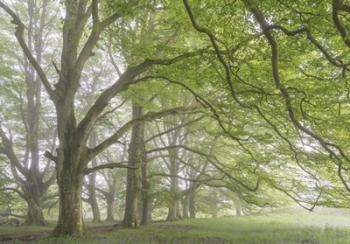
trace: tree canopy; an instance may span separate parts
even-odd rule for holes
[[[99,222],[103,211],[108,221],[123,217],[122,225],[130,227],[150,223],[153,218],[173,219],[222,214],[231,214],[234,207],[237,215],[261,209],[296,204],[309,210],[319,206],[348,207],[350,187],[349,115],[350,89],[348,80],[349,62],[350,2],[345,0],[322,1],[298,0],[293,1],[271,0],[258,1],[252,0],[199,1],[141,0],[124,1],[100,0],[59,1],[45,0],[10,1],[2,0],[0,4],[1,11],[0,60],[0,167],[4,173],[0,174],[0,203],[6,199],[6,207],[25,216],[27,223],[46,225],[44,215],[54,214],[59,220],[54,235],[79,234],[84,233],[83,209],[90,209],[94,221]],[[5,196],[12,191],[18,195],[10,199]]]

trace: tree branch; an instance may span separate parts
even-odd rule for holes
[[[27,45],[23,37],[25,26],[18,16],[15,13],[15,12],[2,2],[0,0],[0,8],[4,9],[12,18],[13,19],[12,23],[16,25],[16,29],[15,34],[16,38],[22,49],[27,58],[38,74],[42,82],[52,101],[56,102],[57,98],[55,93],[51,86],[49,81],[46,76],[45,73],[39,64],[34,57]]]
[[[77,129],[79,134],[83,135],[92,128],[98,117],[107,106],[110,100],[119,93],[128,89],[128,87],[132,84],[146,80],[146,78],[142,78],[135,80],[134,79],[138,76],[144,72],[150,67],[154,65],[170,65],[183,60],[189,58],[200,55],[204,50],[199,50],[194,52],[185,53],[170,59],[161,59],[155,60],[147,59],[143,62],[135,66],[132,66],[126,69],[126,71],[108,88],[103,91],[98,97],[85,116],[80,122]]]
[[[131,120],[120,127],[118,131],[117,131],[111,136],[101,143],[95,147],[89,150],[89,154],[88,158],[91,159],[101,152],[114,143],[130,129],[136,124],[137,124],[144,121],[149,121],[164,117],[165,116],[177,114],[182,113],[186,113],[193,112],[199,107],[195,106],[192,106],[194,107],[178,107],[170,109],[157,112],[149,112],[140,118],[138,119]]]
[[[13,148],[13,143],[10,138],[7,137],[5,133],[0,124],[0,136],[3,146],[1,149],[0,153],[2,153],[6,155],[9,160],[11,165],[17,169],[24,175],[28,174],[27,173],[27,169],[21,164],[16,155]]]
[[[170,145],[172,146],[168,146],[161,148],[152,149],[145,152],[147,154],[148,154],[164,150],[174,149],[177,148],[181,148],[204,157],[207,160],[218,170],[222,173],[228,178],[232,180],[240,185],[244,188],[250,191],[257,191],[260,185],[260,179],[259,177],[254,187],[249,186],[244,183],[240,180],[234,177],[229,173],[223,169],[224,166],[216,159],[212,156],[209,155],[197,149],[195,149],[182,145]]]
[[[101,165],[91,168],[87,168],[84,173],[86,175],[87,175],[96,171],[104,169],[124,168],[131,169],[137,169],[137,167],[128,166],[127,163],[129,162],[125,161],[121,161],[123,162],[114,163],[110,163]]]

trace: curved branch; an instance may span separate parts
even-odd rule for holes
[[[254,192],[258,190],[260,185],[260,179],[259,177],[254,187],[249,186],[244,183],[240,180],[234,177],[229,173],[223,169],[224,166],[216,159],[209,155],[199,150],[195,149],[182,145],[171,145],[173,146],[168,146],[161,148],[152,149],[145,152],[147,154],[153,153],[159,151],[173,149],[177,148],[181,148],[204,157],[209,162],[217,169],[221,172],[228,178],[239,184],[239,185],[248,190]]]
[[[191,107],[178,107],[158,112],[149,112],[142,117],[138,119],[131,120],[120,127],[118,131],[95,147],[89,150],[89,154],[88,158],[91,159],[114,143],[118,141],[121,136],[122,136],[130,129],[136,124],[140,123],[144,121],[149,121],[175,114],[184,113],[194,112],[196,108],[198,107],[195,106]]]

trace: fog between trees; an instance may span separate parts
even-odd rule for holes
[[[85,234],[85,222],[117,221],[121,226],[130,227],[150,224],[154,220],[174,220],[185,218],[243,215],[275,208],[296,205],[312,211],[316,206],[349,207],[349,179],[349,108],[350,96],[348,80],[350,42],[348,38],[350,6],[348,2],[340,0],[326,1],[256,1],[252,0],[232,1],[91,0],[67,1],[40,0],[14,1],[1,0],[0,61],[0,209],[3,216],[12,216],[29,225],[46,225],[48,221],[58,221],[53,235]]]

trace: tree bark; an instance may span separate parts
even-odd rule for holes
[[[168,221],[172,221],[177,219],[176,216],[176,205],[175,201],[171,200],[170,204],[168,208],[168,214],[166,220]]]
[[[39,199],[28,199],[27,202],[27,217],[25,221],[25,224],[28,225],[39,225],[43,226],[47,224],[44,218],[42,209],[41,202]]]
[[[196,214],[195,201],[195,193],[191,193],[189,196],[189,210],[190,218],[196,218]]]
[[[152,222],[152,199],[147,195],[148,196],[143,196],[144,198],[142,200],[142,212],[141,225],[146,225]]]
[[[185,219],[189,218],[189,198],[186,194],[182,201],[182,211],[183,209],[182,213],[183,211],[182,217]]]
[[[116,186],[117,182],[116,181],[117,179],[115,175],[114,174],[110,175],[104,173],[102,174],[105,179],[108,189],[106,190],[107,191],[98,189],[103,195],[105,199],[106,203],[107,212],[105,221],[108,222],[113,222],[115,221],[114,216],[114,208],[116,192]]]
[[[90,204],[93,216],[93,223],[97,223],[101,222],[101,219],[99,207],[97,199],[96,190],[96,172],[94,172],[89,175],[88,176],[88,183],[86,186],[88,193],[88,203]],[[91,131],[90,142],[90,147],[95,147],[97,144],[97,136],[95,131],[93,131],[92,133]],[[92,166],[95,167],[97,166],[97,160],[93,158],[92,162]]]
[[[126,196],[124,216],[123,220],[122,225],[126,227],[133,227],[138,225],[137,220],[137,203],[140,191],[140,169],[142,157],[142,147],[143,141],[144,127],[143,123],[138,123],[132,127],[132,132],[130,145],[129,150],[129,155],[128,166],[132,167],[135,169],[127,168],[127,177]],[[143,112],[141,107],[134,103],[133,102],[132,109],[132,119],[137,119],[141,117]]]
[[[109,222],[114,222],[114,202],[115,204],[114,193],[113,195],[106,197],[107,211],[106,221]]]
[[[168,215],[166,219],[168,221],[172,221],[178,219],[179,215],[178,210],[178,196],[179,192],[178,185],[178,178],[176,177],[178,174],[178,163],[176,158],[177,150],[175,149],[169,149],[169,156],[170,166],[169,171],[171,176],[170,181],[170,200],[169,204]],[[174,144],[176,141],[176,135],[174,135]]]
[[[72,169],[63,169],[60,174],[59,195],[59,217],[57,225],[53,233],[55,236],[68,235],[79,235],[85,232],[82,213],[82,197],[81,199],[84,175],[82,173],[78,173]]]
[[[142,154],[141,177],[142,181],[141,198],[142,202],[142,206],[141,225],[146,225],[152,222],[152,198],[149,191],[150,191],[150,183],[148,177],[147,160],[147,156],[145,152],[145,144],[143,141]]]
[[[102,221],[101,220],[100,212],[97,200],[95,184],[95,179],[96,175],[95,174],[91,174],[90,176],[89,174],[89,183],[87,187],[88,189],[89,194],[88,203],[90,204],[93,216],[93,221],[94,223],[98,223]]]

